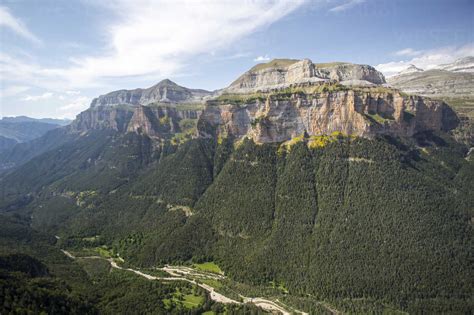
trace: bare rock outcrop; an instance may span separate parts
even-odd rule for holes
[[[212,93],[208,91],[199,89],[189,89],[178,85],[170,80],[166,79],[161,81],[158,84],[146,89],[122,90],[114,91],[94,99],[91,104],[91,107],[103,106],[128,105],[147,105],[155,103],[198,103],[207,97],[209,97]]]
[[[106,106],[92,107],[78,115],[69,128],[73,132],[86,132],[92,130],[111,130],[125,133],[132,132],[143,134],[153,138],[168,138],[179,132],[183,131],[180,125],[181,120],[197,121],[202,111],[199,109],[181,109],[178,105],[177,107],[163,106],[131,106],[122,105],[118,106]]]
[[[266,100],[256,100],[250,103],[234,105],[230,104],[209,105],[201,116],[198,125],[201,136],[231,136],[237,139],[248,137],[258,143],[277,142],[286,141],[306,133],[308,136],[328,134],[336,131],[344,134],[371,138],[377,135],[387,134],[397,136],[409,136],[422,131],[446,131],[455,128],[459,122],[455,113],[445,103],[416,96],[406,96],[394,90],[381,91],[353,90],[338,91],[309,94],[294,94],[289,97],[281,97],[276,94],[269,94]]]
[[[346,85],[378,85],[386,83],[383,75],[372,67],[367,65],[359,65],[355,64],[338,62],[321,64],[315,64],[309,59],[298,60],[290,59],[276,59],[270,62],[256,65],[237,79],[228,87],[223,90],[224,93],[250,93],[258,91],[266,91],[274,89],[279,89],[299,84],[310,84],[320,82],[336,81]]]

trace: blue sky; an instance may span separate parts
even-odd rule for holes
[[[131,0],[100,1],[88,0],[0,0],[0,116],[25,115],[36,117],[72,117],[88,107],[92,98],[113,90],[125,88],[148,87],[167,77],[184,86],[211,90],[225,87],[254,64],[275,58],[309,58],[315,62],[340,61],[369,64],[388,75],[404,69],[411,63],[425,69],[469,55],[474,55],[474,1],[470,0],[282,0],[248,1],[188,0],[167,1]]]

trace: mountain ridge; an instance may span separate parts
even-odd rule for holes
[[[180,103],[190,103],[202,101],[206,96],[210,96],[212,92],[200,89],[189,89],[181,86],[168,79],[164,79],[151,87],[144,89],[139,88],[132,90],[117,90],[100,96],[92,100],[90,107],[122,105],[147,105],[155,103],[169,103],[173,104]]]

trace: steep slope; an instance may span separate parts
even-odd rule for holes
[[[189,89],[178,85],[170,80],[166,79],[147,89],[122,90],[111,92],[105,95],[102,95],[92,101],[91,107],[121,105],[125,104],[132,105],[148,105],[154,103],[198,103],[211,94],[211,92],[197,89]]]
[[[307,312],[327,301],[356,313],[379,313],[396,309],[414,313],[468,313],[473,307],[472,263],[470,245],[473,241],[472,216],[474,160],[465,158],[469,148],[454,141],[447,132],[458,125],[458,118],[444,102],[408,95],[386,87],[349,87],[336,83],[306,82],[282,89],[248,94],[227,93],[207,102],[204,109],[181,104],[94,106],[79,115],[70,126],[52,131],[40,141],[53,140],[57,142],[1,177],[3,197],[0,203],[0,214],[26,218],[28,227],[59,236],[64,247],[82,248],[91,242],[96,246],[106,246],[134,266],[151,267],[164,263],[216,262],[230,278],[243,282],[243,288],[268,288],[269,283],[287,292],[284,297]],[[277,61],[291,67],[299,62]]]
[[[70,120],[50,119],[36,119],[24,116],[16,117],[3,117],[0,121],[0,173],[17,165],[20,165],[36,155],[53,148],[58,142],[61,143],[61,140],[54,135],[64,134],[59,127],[68,125]],[[64,141],[68,140],[67,136]]]
[[[385,83],[385,79],[383,75],[372,67],[367,65],[361,65],[339,62],[320,64],[315,64],[309,59],[298,60],[288,59],[276,59],[266,63],[256,65],[237,79],[228,87],[223,90],[224,93],[250,93],[258,91],[267,91],[271,89],[286,88],[293,84],[311,83],[332,81],[336,81],[348,85],[376,85]]]
[[[3,116],[2,121],[9,122],[38,122],[56,125],[63,126],[67,125],[72,121],[69,119],[65,119],[45,118],[33,118],[25,116],[14,116],[12,117],[4,117]]]
[[[26,142],[34,139],[39,137],[43,135],[47,132],[60,126],[59,124],[46,123],[39,120],[21,119],[16,119],[5,117],[0,121],[0,136],[12,139],[18,142]]]
[[[440,65],[434,69],[423,71],[403,71],[397,75],[388,78],[387,80],[390,85],[407,93],[423,95],[429,97],[443,100],[453,107],[459,115],[461,122],[459,127],[454,132],[458,140],[462,141],[470,146],[474,146],[474,86],[473,57],[465,57],[450,64]]]
[[[466,56],[468,57],[461,58],[452,62],[452,63],[439,65],[437,68],[444,70],[456,72],[474,72],[474,56]]]
[[[155,163],[144,164],[129,174],[143,174],[129,177],[125,182],[118,176],[133,159],[128,152],[129,160],[119,164],[111,158],[125,155],[116,151],[102,158],[107,165],[119,165],[117,172],[98,166],[85,169],[86,175],[73,171],[71,175],[37,183],[37,195],[26,208],[16,208],[20,213],[33,213],[33,226],[59,234],[71,240],[98,235],[109,241],[126,260],[139,265],[152,266],[159,262],[180,262],[199,257],[216,260],[232,279],[258,284],[276,281],[285,285],[292,294],[310,294],[325,299],[350,298],[384,300],[406,311],[463,312],[472,307],[472,285],[470,281],[469,244],[472,240],[470,197],[473,164],[464,159],[465,149],[446,137],[427,133],[417,136],[417,146],[388,139],[370,140],[338,136],[331,139],[322,146],[313,147],[311,138],[297,140],[291,145],[258,144],[245,140],[228,154],[220,171],[213,171],[223,146],[229,148],[226,139],[217,143],[203,139],[191,140]],[[9,186],[36,178],[32,171],[24,168],[24,174],[17,172],[7,179]],[[94,139],[83,146],[108,147]],[[41,159],[57,165],[60,160],[49,155]],[[114,185],[91,184],[92,177]],[[85,154],[77,160],[88,161],[90,154]],[[141,240],[132,243],[129,238]]]
[[[7,150],[11,149],[14,145],[18,143],[15,139],[8,138],[3,136],[0,136],[0,153]]]
[[[303,134],[311,136],[328,135],[334,132],[369,138],[383,134],[406,137],[410,137],[419,132],[426,131],[447,131],[455,128],[459,122],[455,113],[443,102],[415,96],[408,96],[397,91],[381,87],[369,88],[349,88],[336,84],[329,85],[325,84],[308,87],[298,87],[274,92],[246,95],[224,94],[212,101],[208,101],[208,105],[199,119],[199,131],[202,136],[225,136],[230,135],[238,139],[248,137],[259,143],[286,141]]]
[[[474,92],[474,73],[466,72],[456,72],[439,69],[434,69],[430,70],[404,73],[390,77],[387,80],[389,84],[408,93],[416,94],[434,97],[458,97],[471,96]]]
[[[77,135],[75,134],[69,133],[67,127],[60,127],[52,130],[40,137],[24,143],[19,143],[0,153],[0,173],[4,172],[19,166],[35,157],[51,150],[55,149],[61,145],[74,140]]]

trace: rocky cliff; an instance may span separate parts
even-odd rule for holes
[[[104,106],[125,105],[147,105],[155,103],[198,103],[212,94],[211,92],[199,89],[189,89],[178,85],[170,80],[166,79],[151,87],[146,89],[122,90],[111,92],[94,99],[91,104],[91,107]]]
[[[201,113],[201,107],[195,106],[195,108],[181,108],[178,106],[133,106],[122,105],[118,106],[104,106],[92,107],[78,115],[76,119],[69,127],[71,132],[86,132],[90,130],[112,130],[125,133],[130,132],[134,132],[147,135],[153,138],[159,138],[164,139],[173,137],[178,133],[186,132],[190,133]]]
[[[443,102],[416,96],[408,96],[396,90],[382,86],[385,81],[384,77],[372,67],[345,63],[315,64],[308,59],[302,60],[279,59],[268,63],[255,66],[244,74],[216,97],[208,98],[205,104],[190,104],[196,97],[210,94],[181,87],[168,80],[163,81],[152,88],[113,92],[95,99],[90,108],[79,115],[69,128],[74,132],[103,129],[144,134],[157,139],[172,139],[184,134],[188,137],[232,136],[237,139],[248,137],[258,143],[283,142],[304,134],[311,136],[326,135],[335,132],[368,138],[384,134],[408,137],[423,131],[447,131],[456,127],[459,122],[455,113]],[[172,104],[166,104],[165,99],[172,100]]]
[[[457,60],[449,64],[438,65],[434,69],[411,71],[412,67],[393,76],[386,79],[390,85],[407,93],[421,95],[444,100],[446,102],[455,109],[459,116],[461,121],[459,127],[453,132],[457,140],[465,143],[470,146],[474,146],[474,57],[466,57]]]
[[[226,93],[249,93],[259,91],[264,91],[288,87],[297,84],[336,81],[346,85],[377,85],[385,83],[385,79],[383,75],[372,67],[367,65],[361,65],[339,62],[319,64],[315,64],[309,59],[298,60],[288,59],[275,59],[273,61],[255,66],[241,76],[222,92]]]
[[[383,88],[341,88],[333,91],[283,94],[273,93],[251,100],[238,103],[224,100],[210,104],[201,115],[198,126],[201,136],[231,136],[237,138],[249,137],[258,143],[286,141],[301,135],[315,136],[340,132],[344,134],[370,138],[379,135],[386,134],[398,136],[411,136],[417,132],[428,131],[446,131],[455,128],[459,122],[455,113],[444,102],[432,100],[416,96],[407,96],[395,90]]]

